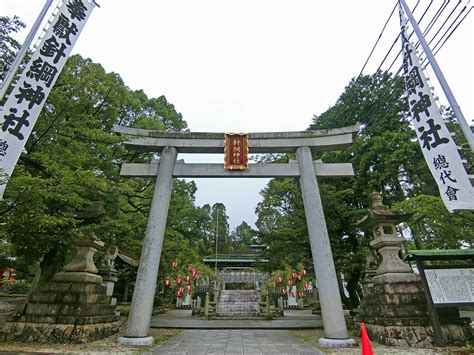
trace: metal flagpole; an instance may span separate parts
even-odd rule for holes
[[[410,21],[423,49],[444,92],[452,109],[472,151],[474,152],[474,135],[461,110],[449,86],[442,73],[440,68],[435,59],[433,54],[409,8],[405,1],[406,0],[399,0],[405,11]]]
[[[42,22],[53,0],[47,0],[40,14],[35,22],[23,44],[17,54],[13,63],[11,67],[7,73],[0,89],[0,102],[2,101],[9,87],[12,82],[21,63],[30,45]]]

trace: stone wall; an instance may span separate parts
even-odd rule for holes
[[[100,339],[113,334],[118,331],[122,323],[119,316],[116,312],[111,297],[106,295],[107,288],[101,285],[102,281],[100,276],[85,272],[62,272],[55,275],[52,281],[40,286],[27,304],[23,313],[16,315],[0,329],[0,340],[11,340],[31,342],[49,342],[53,343],[76,342],[83,342]]]

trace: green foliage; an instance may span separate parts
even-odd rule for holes
[[[74,239],[94,235],[109,245],[115,245],[136,256],[142,250],[140,241],[145,233],[148,212],[155,181],[148,179],[125,179],[119,175],[120,165],[126,161],[150,161],[153,157],[148,153],[138,153],[126,151],[121,142],[123,138],[112,132],[113,125],[118,124],[159,129],[181,130],[187,127],[181,116],[165,98],[149,99],[142,91],[130,91],[116,73],[106,73],[101,66],[77,55],[70,57],[50,94],[43,110],[21,156],[7,187],[4,199],[0,205],[0,221],[4,224],[3,237],[13,245],[15,256],[20,258],[28,256],[31,264],[42,259],[42,264],[63,262]],[[173,196],[173,201],[179,201],[187,189],[177,190]],[[85,219],[80,216],[85,213],[92,215]],[[175,219],[182,219],[182,214],[178,214]]]
[[[234,253],[243,254],[249,253],[251,250],[251,245],[256,243],[257,239],[257,231],[253,229],[244,221],[238,226],[237,226],[235,230],[231,232],[230,238],[232,242],[233,248]]]
[[[267,271],[283,268],[283,265],[288,264],[295,265],[302,262],[308,265],[312,259],[304,213],[300,187],[296,179],[273,179],[261,193],[263,201],[257,205],[256,211],[258,218],[256,223],[262,243],[268,245],[269,249],[264,252],[264,256],[269,259]]]
[[[393,205],[393,209],[413,214],[406,224],[410,227],[411,235],[417,248],[430,249],[454,249],[464,247],[471,247],[474,241],[474,214],[470,211],[458,211],[451,213],[446,209],[440,197],[436,196],[420,195]]]

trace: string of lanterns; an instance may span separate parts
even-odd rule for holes
[[[196,281],[200,280],[201,277],[198,271],[195,267],[189,266],[188,269],[189,274],[184,276],[184,279],[179,275],[174,278],[167,277],[164,281],[164,286],[172,288],[173,282],[176,286],[176,290],[174,293],[176,297],[180,297],[185,294],[185,290],[187,295],[191,296],[193,292],[193,286],[195,286]],[[178,269],[178,263],[175,259],[172,263],[172,269]]]
[[[299,275],[295,270],[291,273],[291,277],[285,282],[282,276],[277,276],[275,279],[275,287],[279,289],[280,295],[288,295],[293,298],[297,297],[299,298],[303,298],[310,287],[308,282],[303,279],[308,274],[307,270],[303,267]],[[294,286],[300,289],[297,293],[293,290]],[[268,288],[265,294],[269,294]],[[288,286],[291,289],[288,293]]]

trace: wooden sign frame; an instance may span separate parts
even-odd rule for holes
[[[248,168],[249,141],[247,133],[225,133],[224,140],[224,170],[247,170]]]

